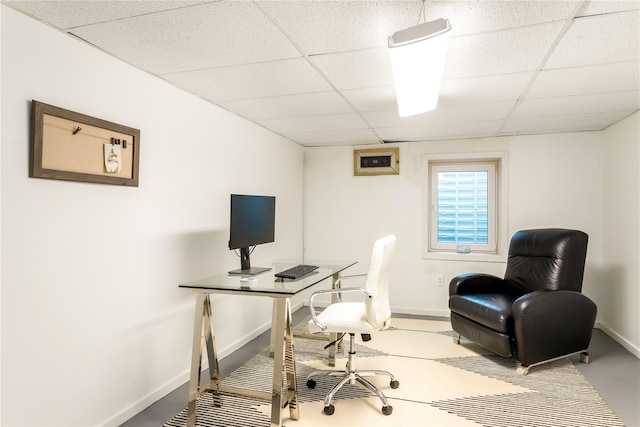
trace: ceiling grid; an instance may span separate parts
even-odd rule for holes
[[[386,41],[393,32],[415,25],[422,1],[343,1],[327,0],[303,1],[83,0],[68,2],[33,0],[3,0],[3,4],[23,12],[189,92],[306,146],[377,144],[384,141],[417,141],[597,130],[603,129],[640,110],[640,1],[550,1],[426,0],[425,19],[448,18],[453,31],[437,109],[414,117],[398,117]]]

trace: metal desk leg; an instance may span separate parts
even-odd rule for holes
[[[196,295],[196,304],[194,326],[191,368],[189,391],[187,427],[195,427],[196,415],[196,403],[200,393],[204,390],[217,388],[219,380],[219,369],[217,355],[217,350],[213,333],[213,325],[211,307],[209,294],[198,292]],[[204,344],[206,344],[210,375],[208,384],[201,388],[200,382],[202,359],[202,353]],[[220,404],[217,393],[214,398],[214,404]]]
[[[287,382],[287,389],[289,404],[290,418],[293,420],[299,420],[298,392],[297,389],[297,376],[296,372],[294,348],[293,335],[292,313],[290,306],[290,299],[286,299],[285,331],[285,370]]]
[[[269,350],[270,357],[273,357],[274,353],[275,345],[275,339],[277,330],[278,329],[273,326],[278,323],[277,322],[276,316],[278,309],[277,302],[277,298],[272,298],[273,301],[272,306],[272,326],[270,332],[270,352]]]
[[[271,329],[275,329],[275,335],[272,335],[274,348],[273,363],[274,362],[271,413],[271,427],[282,427],[282,410],[286,404],[288,404],[290,413],[290,418],[294,420],[299,420],[299,413],[294,353],[293,348],[292,322],[291,317],[290,300],[287,298],[274,298],[275,305],[274,322]],[[286,375],[286,390],[283,390],[283,385],[284,375]]]
[[[329,347],[328,356],[328,366],[335,367],[336,363],[336,359],[337,349],[339,352],[343,352],[343,340],[340,341]],[[337,273],[332,276],[332,289],[339,288],[338,281],[340,277],[340,273]],[[331,294],[331,304],[335,303],[340,302],[341,299],[338,294],[334,293],[335,294]],[[329,342],[333,342],[337,340],[337,339],[340,334],[336,333],[330,333]]]

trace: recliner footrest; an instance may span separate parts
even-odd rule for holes
[[[452,328],[462,336],[470,339],[480,345],[503,357],[508,357],[512,356],[512,347],[509,335],[494,331],[461,316],[455,313],[451,313],[451,320]]]

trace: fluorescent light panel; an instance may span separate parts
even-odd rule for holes
[[[425,23],[396,32],[389,38],[389,52],[398,105],[399,115],[403,117],[419,114],[435,109],[437,105],[450,36],[451,27],[448,20],[444,19],[437,20]]]

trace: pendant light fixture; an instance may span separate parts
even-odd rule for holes
[[[420,14],[425,20],[425,0],[422,0],[422,6],[416,26],[395,32],[388,40],[389,53],[399,113],[401,117],[411,116],[433,110],[437,105],[451,31],[450,21],[442,18],[420,24]]]

